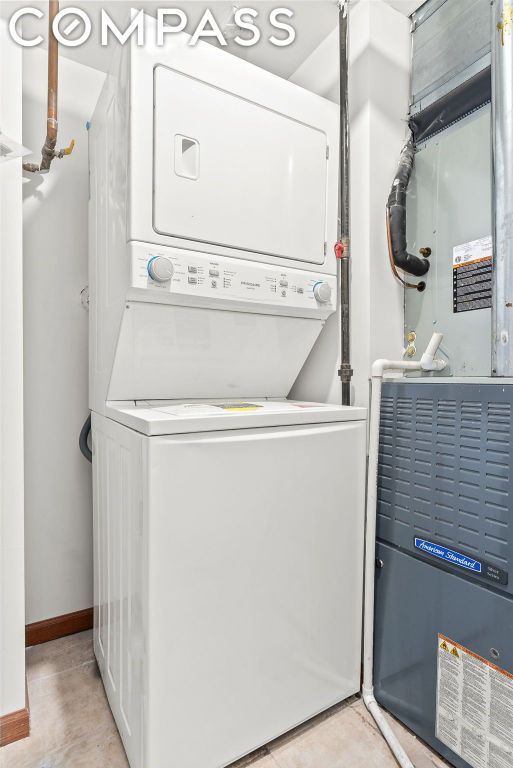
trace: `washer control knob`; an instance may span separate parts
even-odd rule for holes
[[[167,257],[161,256],[152,256],[148,262],[147,267],[148,274],[152,280],[162,283],[167,282],[173,277],[173,264]]]
[[[331,287],[328,282],[320,281],[314,285],[313,292],[315,298],[320,304],[329,303],[331,299],[331,295],[332,291]]]

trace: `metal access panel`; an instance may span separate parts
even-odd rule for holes
[[[407,201],[407,236],[409,251],[416,254],[421,247],[431,247],[430,266],[426,281],[427,287],[423,293],[410,289],[405,290],[405,334],[414,332],[416,336],[415,347],[424,350],[434,330],[444,333],[442,349],[449,362],[444,375],[465,376],[491,376],[492,204],[490,106],[486,105],[418,146]]]
[[[463,759],[436,736],[437,660],[440,634],[449,637],[484,658],[513,674],[513,603],[511,598],[426,562],[385,543],[378,543],[377,557],[383,567],[378,570],[376,585],[376,601],[374,679],[376,700],[457,768],[474,768],[481,763]],[[510,761],[485,763],[486,768],[505,768],[513,765],[512,755]]]
[[[445,382],[387,382],[383,385],[380,435],[375,633],[375,692],[378,701],[458,768],[505,768],[513,765],[513,454],[511,443],[513,408],[513,384]],[[440,672],[440,659],[447,661],[454,646],[444,647],[443,636],[456,643],[462,681]],[[505,683],[480,696],[487,674],[499,676]],[[450,695],[449,727],[444,732],[443,700]],[[497,740],[497,755],[488,755],[492,741]],[[479,725],[487,718],[487,730],[482,733]]]
[[[413,55],[411,93],[412,113],[418,112],[482,70],[490,65],[491,16],[489,0],[428,0],[412,17]]]

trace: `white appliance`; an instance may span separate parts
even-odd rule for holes
[[[175,35],[165,48],[125,46],[108,78],[90,126],[90,403],[92,412],[95,566],[95,651],[109,700],[132,768],[221,768],[359,690],[360,662],[365,450],[365,409],[287,401],[286,397],[329,316],[336,311],[336,266],[330,243],[336,239],[338,111],[335,105],[205,43],[191,48],[187,35]],[[149,41],[155,22],[147,18]]]

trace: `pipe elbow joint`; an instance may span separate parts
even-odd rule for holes
[[[394,200],[390,199],[388,206],[391,254],[395,265],[400,269],[416,277],[421,277],[427,273],[430,267],[429,261],[425,258],[415,255],[409,253],[407,249],[406,228],[406,207],[404,201],[398,199]]]
[[[422,277],[428,273],[430,266],[429,260],[409,253],[405,250],[396,253],[393,253],[394,261],[395,265],[402,270],[416,277]]]
[[[447,366],[447,361],[442,359],[434,359],[428,356],[423,355],[420,362],[421,368],[424,371],[440,371],[444,370]]]
[[[372,378],[382,378],[384,372],[389,366],[390,361],[385,359],[378,359],[373,362],[371,369],[371,374]]]

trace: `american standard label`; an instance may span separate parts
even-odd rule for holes
[[[474,653],[467,648],[442,634],[437,635],[437,690],[436,713],[436,737],[469,764],[473,768],[510,768],[513,764],[513,675]]]
[[[415,536],[414,541],[415,548],[425,554],[439,559],[459,568],[472,572],[498,584],[504,585],[508,585],[508,573],[494,565],[474,558],[466,554],[451,549],[439,544]]]
[[[493,253],[492,236],[482,238],[453,247],[453,312],[456,313],[488,308],[492,306],[492,269]]]

